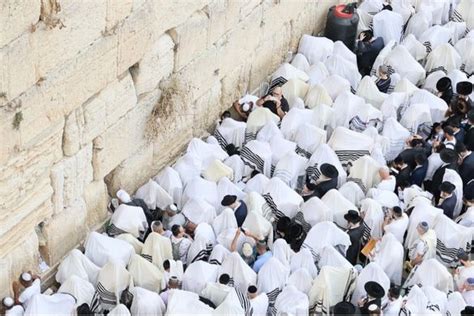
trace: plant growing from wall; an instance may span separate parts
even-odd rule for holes
[[[19,129],[20,125],[23,120],[23,115],[21,111],[17,112],[16,111],[12,124],[14,129],[17,130]]]

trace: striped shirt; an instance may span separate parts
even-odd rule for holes
[[[389,77],[386,79],[384,79],[378,78],[375,83],[380,92],[385,93],[387,92],[390,86],[391,80],[391,78]]]

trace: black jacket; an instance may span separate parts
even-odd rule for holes
[[[456,168],[455,164],[450,164],[439,167],[435,172],[432,179],[432,192],[431,192],[434,196],[436,205],[437,204],[439,203],[440,194],[439,187],[443,181],[444,174],[446,169],[451,169],[455,170]]]
[[[465,157],[462,163],[459,167],[459,173],[463,181],[463,184],[466,185],[472,179],[474,179],[474,153],[472,153]]]
[[[443,214],[450,218],[453,219],[454,210],[456,205],[457,199],[456,195],[454,192],[450,197],[444,200],[438,207],[439,208],[443,209]]]

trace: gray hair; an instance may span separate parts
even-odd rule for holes
[[[378,71],[379,69],[379,72],[386,74],[390,73],[389,72],[389,68],[385,65],[380,65]]]
[[[161,227],[162,227],[162,222],[158,220],[156,220],[151,223],[151,227],[152,231],[156,231],[157,230]]]
[[[425,234],[429,229],[429,224],[427,222],[423,221],[419,223],[417,227],[420,228]]]

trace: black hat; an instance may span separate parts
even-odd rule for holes
[[[439,187],[439,190],[446,193],[451,194],[455,189],[455,185],[448,181],[443,181]]]
[[[444,78],[439,79],[436,84],[436,89],[441,92],[445,92],[446,91],[452,87],[452,84],[451,79],[447,77],[442,77]]]
[[[474,120],[474,110],[470,110],[467,114],[468,121],[469,119],[472,123]]]
[[[334,311],[333,309],[334,315],[354,315],[355,311],[356,310],[354,305],[349,302],[338,302],[334,307]]]
[[[289,217],[285,216],[284,216],[279,219],[278,220],[276,227],[277,231],[283,232],[287,232],[287,231],[289,228],[291,223],[291,219]]]
[[[373,298],[381,298],[385,295],[385,291],[382,286],[378,283],[374,281],[370,281],[366,283],[365,282],[364,288],[368,295]]]
[[[325,176],[329,178],[333,179],[338,177],[338,171],[335,166],[332,165],[327,163],[325,163],[320,166],[321,173]]]
[[[248,288],[248,292],[252,294],[257,292],[257,287],[253,285],[250,285]]]
[[[471,82],[467,81],[461,81],[463,82],[458,82],[456,86],[456,90],[457,94],[462,95],[469,95],[472,93],[473,89],[473,85]]]
[[[228,206],[232,204],[237,201],[237,196],[233,195],[225,195],[221,202],[221,205],[224,206]]]
[[[236,146],[232,143],[231,143],[227,145],[226,144],[225,149],[229,156],[235,155],[239,155],[240,153],[240,152]]]
[[[403,213],[402,209],[398,206],[394,206],[392,209],[392,212],[396,214],[401,215]]]
[[[466,306],[464,310],[461,311],[461,315],[474,315],[474,307],[472,306]]]
[[[221,274],[219,278],[219,283],[224,284],[224,285],[228,284],[230,280],[230,276],[228,274],[224,273],[225,274]]]
[[[355,223],[360,222],[362,218],[360,217],[358,212],[354,210],[350,210],[344,215],[344,219],[349,222]]]
[[[298,223],[294,223],[294,224],[290,226],[289,233],[289,237],[296,240],[301,238],[304,233],[304,231],[302,225]]]
[[[317,187],[318,186],[310,181],[307,181],[306,184],[307,189],[311,191],[317,190],[316,189]]]
[[[465,200],[470,201],[474,200],[474,181],[471,180],[464,188],[463,190],[464,198]]]
[[[448,148],[444,148],[446,149],[441,150],[440,155],[441,160],[445,163],[451,164],[457,161],[458,157],[457,153],[453,150]]]
[[[400,295],[400,287],[398,286],[393,286],[389,289],[389,293],[391,297],[398,298]]]

